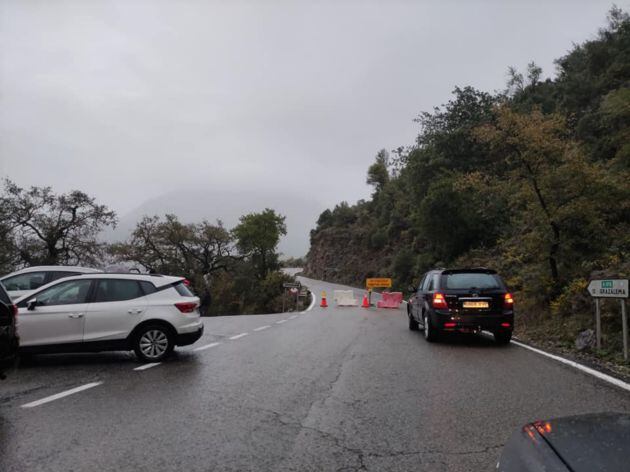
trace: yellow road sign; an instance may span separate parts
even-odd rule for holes
[[[375,288],[391,288],[392,284],[392,279],[390,278],[369,278],[367,279],[366,280],[366,288],[370,289]]]

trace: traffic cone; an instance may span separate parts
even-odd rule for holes
[[[324,291],[322,291],[322,296],[321,300],[320,307],[324,308],[328,307],[326,296],[326,292]]]
[[[362,308],[369,308],[370,306],[368,299],[367,293],[364,293],[364,296],[362,302]]]

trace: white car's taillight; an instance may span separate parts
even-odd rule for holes
[[[175,303],[175,306],[183,313],[193,313],[197,306],[197,302],[177,302],[179,303]]]

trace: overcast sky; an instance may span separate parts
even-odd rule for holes
[[[523,69],[531,59],[543,67],[546,76],[554,74],[553,60],[566,53],[573,44],[594,37],[612,3],[598,0],[394,1],[169,1],[58,1],[0,0],[0,171],[22,185],[50,185],[59,191],[81,188],[124,215],[152,198],[193,188],[240,190],[255,196],[259,190],[280,189],[289,199],[298,194],[322,207],[369,196],[364,173],[379,149],[411,144],[418,130],[412,119],[421,111],[446,102],[454,86],[472,85],[486,91],[504,89],[508,65]],[[195,202],[210,219],[221,216],[220,202]]]

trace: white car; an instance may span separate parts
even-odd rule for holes
[[[17,324],[21,353],[80,352],[93,352],[117,350],[133,350],[142,361],[157,362],[168,356],[175,346],[189,345],[197,341],[204,333],[199,311],[200,299],[191,293],[182,277],[154,275],[92,273],[62,279],[42,287],[34,293],[16,301],[18,309]]]
[[[101,271],[97,269],[75,266],[34,266],[13,272],[0,278],[0,283],[2,283],[12,300],[16,300],[25,296],[29,295],[42,286],[54,281],[65,277],[87,273],[96,273]]]

